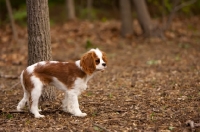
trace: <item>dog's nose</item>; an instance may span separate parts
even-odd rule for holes
[[[104,66],[106,66],[106,63],[101,64]]]

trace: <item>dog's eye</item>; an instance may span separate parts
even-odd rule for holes
[[[97,65],[98,64],[100,63],[100,59],[96,59],[95,61]]]

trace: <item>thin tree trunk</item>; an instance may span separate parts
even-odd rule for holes
[[[151,18],[148,10],[146,4],[145,0],[133,0],[133,2],[135,6],[136,11],[138,19],[142,29],[143,29],[144,35],[147,36],[151,36],[151,32],[153,28],[152,21],[151,23]]]
[[[122,36],[129,36],[133,34],[133,22],[131,10],[131,4],[130,0],[119,0],[120,7],[121,21],[121,32]]]
[[[6,4],[9,16],[9,17],[11,24],[13,36],[13,38],[16,42],[18,39],[18,35],[17,31],[15,27],[15,23],[12,12],[12,8],[10,2],[10,0],[6,0]]]
[[[68,15],[68,19],[71,20],[75,20],[76,19],[75,10],[74,4],[74,0],[66,0],[67,11]]]
[[[31,65],[37,62],[45,60],[50,60],[52,59],[51,52],[51,43],[50,28],[49,17],[48,0],[26,0],[27,8],[28,29],[28,65]],[[50,88],[45,88],[42,97],[42,99],[50,99],[48,100],[54,99],[55,95],[54,88],[52,87],[48,87]]]
[[[90,19],[92,18],[92,6],[93,0],[87,0],[87,18]]]

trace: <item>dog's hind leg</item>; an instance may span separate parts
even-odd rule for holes
[[[31,79],[34,85],[34,87],[32,91],[31,90],[30,109],[31,113],[33,113],[36,119],[37,118],[44,117],[44,115],[41,115],[39,112],[38,106],[40,95],[41,97],[42,92],[43,84],[40,80],[40,79],[34,76],[32,76]]]
[[[18,103],[17,110],[20,111],[23,109],[26,103],[27,101],[28,103],[29,98],[29,94],[25,89],[24,94],[24,95],[21,101]]]
[[[20,80],[24,93],[24,95],[21,101],[18,103],[17,110],[20,111],[23,109],[27,101],[28,103],[29,99],[29,95],[30,96],[28,92],[25,88],[23,80],[23,75],[24,71],[23,70],[20,76]]]

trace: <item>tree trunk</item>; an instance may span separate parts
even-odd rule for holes
[[[92,6],[93,0],[87,0],[87,17],[88,19],[92,19],[92,14],[93,16],[92,11]]]
[[[6,0],[6,4],[9,16],[9,17],[11,24],[13,36],[13,38],[16,42],[18,39],[18,35],[17,31],[15,27],[15,24],[12,12],[11,3],[10,5],[10,0]]]
[[[122,36],[129,36],[133,34],[133,22],[131,10],[131,4],[130,0],[119,0],[120,9],[121,19],[121,32]]]
[[[153,28],[153,27],[150,16],[149,12],[146,5],[145,0],[133,0],[133,2],[135,6],[136,11],[139,22],[143,31],[145,36],[151,36],[152,32],[151,32]]]
[[[75,10],[74,4],[74,0],[66,0],[67,11],[68,15],[68,19],[71,20],[75,20],[76,19]]]
[[[45,60],[50,60],[52,59],[51,52],[51,43],[50,28],[49,17],[48,0],[26,0],[27,7],[28,31],[28,65],[31,65],[37,62]],[[43,93],[42,98],[43,100],[48,99],[50,100],[55,98],[55,94],[53,86],[49,88],[45,88]]]

